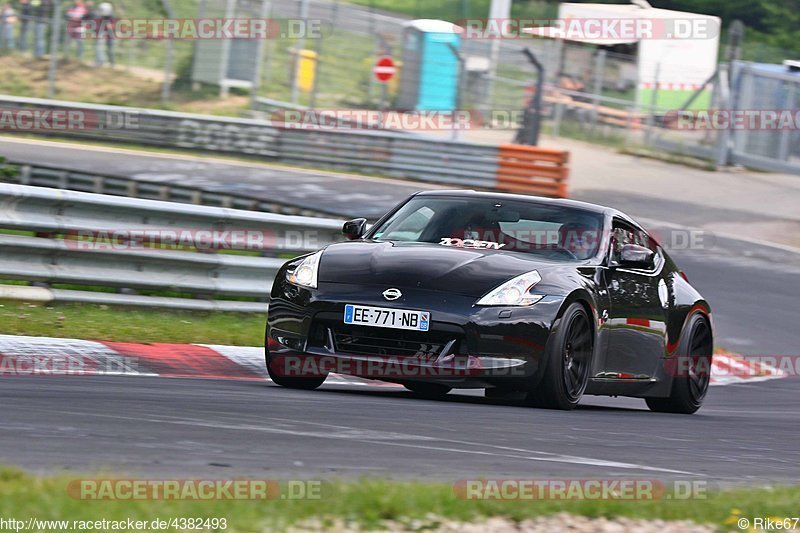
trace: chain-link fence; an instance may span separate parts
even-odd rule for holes
[[[428,17],[457,21],[488,15],[488,0],[444,0],[440,2],[389,0],[120,0],[90,5],[74,0],[16,0],[0,10],[0,53],[46,56],[54,49],[60,62],[81,62],[87,69],[110,65],[164,84],[162,105],[168,105],[175,92],[209,100],[233,90],[253,96],[249,108],[262,113],[282,109],[379,109],[412,110],[422,83],[420,62],[409,51],[412,19]],[[461,37],[450,53],[443,45],[429,70],[442,72],[442,80],[425,82],[430,87],[455,81],[453,106],[481,117],[481,127],[503,129],[496,139],[511,140],[539,90],[537,70],[523,51],[528,49],[543,67],[541,131],[547,134],[572,137],[619,146],[635,144],[673,150],[725,164],[733,153],[795,165],[800,140],[796,131],[722,131],[716,128],[678,129],[673,120],[682,107],[673,102],[672,109],[655,107],[656,100],[637,101],[638,70],[634,47],[604,47],[519,35],[510,39]],[[191,40],[173,39],[82,39],[79,22],[104,18],[269,19],[276,24],[266,39]],[[796,109],[799,97],[795,75],[744,68],[730,72],[724,66],[719,76],[704,86],[703,106],[712,109],[727,108]],[[557,16],[557,6],[546,2],[513,3],[512,17],[549,18]],[[385,84],[377,81],[372,69],[380,56],[392,56],[398,73]],[[745,46],[744,60],[788,57],[781,50]],[[407,82],[416,76],[417,88]],[[692,107],[688,96],[683,109]],[[392,14],[381,10],[391,6]]]
[[[648,126],[645,141],[654,148],[701,158],[720,166],[739,165],[768,170],[800,174],[800,73],[778,65],[735,62],[732,67],[727,64],[721,65],[714,77],[710,80],[713,90],[710,105],[700,111],[669,110]]]

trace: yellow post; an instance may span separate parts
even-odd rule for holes
[[[307,92],[313,91],[316,72],[317,58],[317,53],[313,50],[299,50],[300,58],[297,73],[297,85],[300,90]]]

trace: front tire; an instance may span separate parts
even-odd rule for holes
[[[594,345],[594,335],[590,318],[583,306],[578,303],[572,303],[562,315],[559,326],[548,344],[545,370],[540,383],[536,389],[528,393],[526,400],[528,404],[539,407],[564,410],[574,409],[580,401],[588,383]]]
[[[677,372],[673,380],[670,396],[666,398],[646,398],[646,403],[651,410],[657,412],[688,414],[694,414],[701,406],[710,384],[710,373],[713,350],[713,340],[710,326],[706,318],[699,314],[695,314],[690,319],[684,330],[684,334],[679,345],[678,352]]]
[[[304,376],[292,377],[284,375],[280,368],[281,363],[280,358],[282,356],[275,357],[271,355],[268,344],[265,348],[265,360],[266,366],[270,379],[276,384],[280,386],[292,389],[307,390],[312,390],[317,388],[323,384],[327,377],[327,373]]]

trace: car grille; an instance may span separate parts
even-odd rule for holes
[[[334,343],[334,348],[337,353],[356,355],[375,355],[405,357],[409,356],[426,357],[439,356],[450,341],[454,341],[450,348],[452,350],[456,349],[457,339],[451,332],[414,332],[390,329],[362,327],[344,327],[340,325],[330,328]]]

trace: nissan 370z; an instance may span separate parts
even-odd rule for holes
[[[574,201],[471,191],[434,191],[415,194],[368,228],[366,219],[349,220],[342,229],[347,240],[290,261],[280,269],[273,285],[266,335],[266,365],[272,381],[285,387],[311,389],[320,386],[331,372],[403,384],[417,394],[430,397],[447,394],[452,388],[484,388],[488,397],[521,397],[531,405],[560,409],[574,409],[584,394],[641,397],[653,411],[691,413],[699,410],[708,389],[713,346],[711,308],[654,238],[631,218],[614,209]]]

